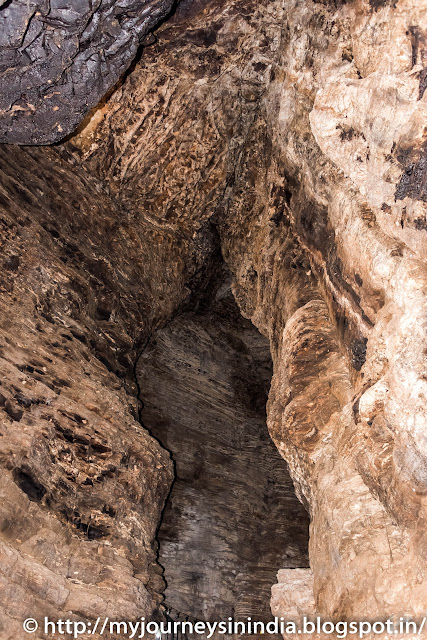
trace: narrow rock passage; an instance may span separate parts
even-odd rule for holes
[[[169,0],[100,0],[73,13],[37,0],[0,0],[0,140],[24,145],[0,145],[0,640],[25,640],[24,619],[75,619],[92,625],[98,618],[127,621],[158,616],[166,586],[157,560],[158,530],[167,581],[166,603],[197,618],[267,615],[272,583],[272,613],[289,619],[312,614],[333,621],[374,621],[411,616],[419,620],[427,611],[427,333],[426,329],[427,131],[427,0],[181,0],[172,15]],[[225,289],[218,295],[210,287],[220,253],[231,275],[231,289],[242,320]],[[295,500],[285,464],[289,467],[296,493],[310,512],[310,570],[306,568],[307,517]],[[142,420],[167,450],[139,424],[138,394],[145,401]],[[141,394],[135,379],[136,362],[151,335],[152,339],[139,364]],[[174,473],[170,450],[175,459],[177,476],[167,509],[163,511]],[[81,122],[101,95],[103,101]],[[55,146],[26,146],[60,140]],[[249,321],[269,340],[269,346],[255,331]]]
[[[159,560],[165,569],[167,606],[201,620],[244,619],[248,616],[265,621],[272,619],[269,604],[270,593],[278,568],[308,567],[308,514],[296,497],[286,464],[280,456],[267,431],[265,408],[272,371],[268,342],[249,321],[241,316],[227,282],[219,290],[207,309],[183,314],[155,333],[139,361],[137,372],[144,408],[142,412],[143,423],[162,444],[171,451],[176,467],[176,477],[158,534],[160,546]]]

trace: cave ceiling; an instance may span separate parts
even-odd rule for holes
[[[21,0],[8,0],[0,5],[0,142],[23,144],[47,144],[56,142],[72,132],[87,114],[115,84],[130,65],[144,39],[171,11],[173,0],[151,0],[142,3],[137,0],[102,0],[94,2],[90,0],[47,0],[40,2]]]

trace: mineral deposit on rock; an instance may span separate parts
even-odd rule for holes
[[[217,615],[232,603],[244,616],[280,571],[270,599],[273,614],[288,617],[308,612],[335,620],[383,619],[389,616],[423,616],[427,610],[426,264],[427,195],[427,0],[182,0],[174,9],[162,1],[58,5],[12,0],[0,5],[0,135],[5,144],[0,150],[1,334],[0,443],[1,639],[23,638],[22,620],[33,614],[94,620],[99,614],[121,619],[163,615],[169,592],[176,608],[194,617]],[[257,567],[250,553],[242,564],[240,592],[224,567],[226,551],[237,562],[234,527],[210,530],[219,563],[206,555],[206,585],[189,542],[204,538],[190,521],[209,521],[197,474],[212,473],[216,484],[230,477],[230,451],[241,439],[235,479],[244,477],[244,464],[255,454],[258,464],[250,501],[242,505],[239,523],[261,511],[263,482],[273,474],[263,525],[272,534],[273,551],[252,531],[254,549],[261,549]],[[238,395],[237,380],[268,390],[266,422],[273,443],[254,444],[265,418]],[[231,286],[234,325],[214,310],[224,287]],[[164,538],[159,557],[170,583],[166,589],[158,554],[158,528],[174,475],[175,455],[177,479],[164,513]],[[304,507],[310,516],[309,564],[304,550]],[[299,526],[287,528],[283,495]],[[196,460],[203,443],[210,470]],[[197,411],[199,390],[212,402]],[[180,572],[175,559],[185,557],[187,576]],[[265,375],[269,349],[273,375]],[[186,388],[194,403],[185,412]],[[301,506],[290,493],[290,476]],[[242,502],[240,489],[229,504]],[[26,146],[61,141],[53,147]],[[265,461],[270,446],[271,468]]]

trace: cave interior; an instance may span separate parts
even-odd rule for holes
[[[427,228],[427,0],[96,0],[0,0],[0,640],[28,640],[22,621],[67,618],[94,630],[99,621],[253,619],[320,617],[332,621],[422,618],[427,610],[426,232]],[[288,632],[284,640],[319,637]]]

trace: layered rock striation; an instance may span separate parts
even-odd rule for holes
[[[122,606],[148,611],[161,599],[154,559],[154,534],[171,479],[171,459],[137,422],[134,365],[150,334],[192,305],[209,286],[218,263],[218,245],[233,278],[232,291],[241,312],[269,341],[274,370],[267,407],[268,430],[288,465],[299,497],[310,511],[310,573],[280,573],[280,584],[296,582],[293,592],[319,614],[337,619],[380,618],[391,615],[421,615],[426,609],[426,518],[427,446],[425,431],[426,36],[426,0],[276,1],[183,2],[142,53],[141,60],[75,137],[57,149],[2,149],[3,288],[4,448],[1,460],[4,482],[27,504],[68,536],[65,548],[84,554],[85,545],[105,547],[130,563],[121,572],[123,584],[138,585]],[[38,577],[44,562],[16,536],[4,540],[17,558],[27,558]],[[274,611],[283,615],[300,610],[291,590],[278,587],[273,596]],[[112,456],[108,494],[118,495],[113,518],[103,511],[107,495],[93,479],[106,470]],[[103,564],[101,552],[82,592],[105,587],[96,572]],[[140,445],[141,455],[122,473],[118,458]],[[108,449],[89,461],[78,456],[92,442]],[[11,623],[19,618],[12,591],[4,600]],[[147,502],[128,489],[132,482],[147,487]],[[78,610],[64,599],[52,604],[57,610]],[[99,602],[85,616],[106,603],[100,590]],[[86,498],[86,477],[95,482]],[[82,539],[90,531],[102,541]],[[28,577],[27,592],[38,593]],[[51,563],[54,576],[64,570]]]
[[[27,617],[67,618],[93,620],[102,615],[123,621],[154,614],[163,598],[164,581],[157,560],[156,530],[174,473],[169,453],[150,437],[138,421],[137,387],[132,369],[152,329],[192,297],[191,282],[202,279],[202,265],[211,251],[199,236],[187,247],[192,257],[189,262],[182,260],[184,246],[175,241],[173,251],[182,257],[172,266],[150,249],[156,244],[157,230],[151,226],[138,233],[131,216],[109,198],[100,182],[75,169],[54,150],[9,148],[2,149],[1,187],[1,357],[2,377],[0,393],[1,417],[0,459],[1,471],[1,537],[2,639],[23,637],[22,622]]]
[[[234,277],[233,292],[241,310],[269,340],[275,370],[268,405],[268,423],[273,439],[289,463],[297,491],[311,512],[310,562],[314,573],[314,593],[318,612],[330,616],[381,616],[404,611],[419,615],[426,607],[424,482],[426,460],[425,423],[425,296],[425,167],[425,2],[372,3],[361,0],[349,3],[292,2],[252,6],[245,2],[222,5],[208,3],[195,15],[183,10],[157,32],[158,42],[146,50],[140,64],[87,129],[73,141],[87,167],[97,175],[101,170],[117,195],[150,215],[164,228],[180,219],[180,228],[192,233],[207,216],[217,223],[223,255]]]
[[[173,618],[176,612],[197,620],[228,620],[229,615],[235,620],[247,621],[247,617],[266,622],[272,619],[269,605],[270,591],[278,567],[308,567],[308,514],[296,497],[287,467],[267,432],[265,408],[271,375],[271,364],[268,342],[249,321],[242,318],[226,282],[214,293],[207,308],[181,315],[153,334],[137,365],[137,374],[143,406],[141,417],[144,425],[172,454],[176,467],[176,475],[158,533],[160,564],[164,567],[166,580],[165,603]]]

